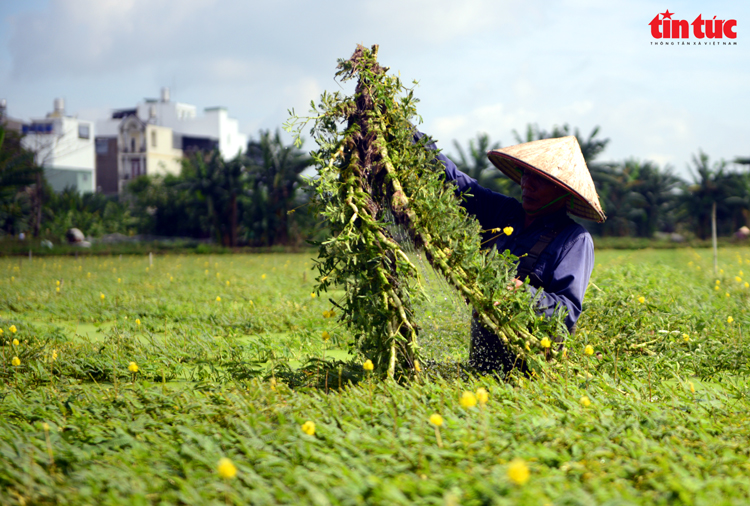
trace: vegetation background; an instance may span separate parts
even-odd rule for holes
[[[80,194],[70,189],[56,195],[45,182],[42,170],[34,164],[33,156],[20,146],[20,136],[14,132],[2,130],[0,149],[0,235],[3,251],[27,251],[44,238],[56,244],[65,243],[65,232],[72,227],[79,228],[87,237],[96,238],[115,233],[147,239],[181,238],[186,239],[230,247],[299,247],[325,235],[325,225],[306,206],[311,194],[303,172],[310,164],[310,157],[301,149],[285,144],[279,132],[262,131],[248,143],[247,152],[233,160],[224,160],[216,153],[197,152],[184,159],[181,175],[161,177],[142,176],[134,180],[121,195]],[[597,158],[609,142],[596,128],[586,136],[566,124],[546,131],[533,124],[515,134],[517,143],[567,135],[577,136],[608,218],[603,225],[582,221],[602,246],[637,247],[647,238],[675,239],[699,246],[711,237],[711,207],[716,203],[718,236],[732,237],[750,216],[750,179],[748,158],[714,161],[700,150],[693,157],[688,180],[678,177],[671,166],[661,167],[650,161],[630,159],[615,163],[600,163]],[[520,199],[520,189],[487,161],[486,152],[501,145],[483,133],[463,145],[453,140],[457,167],[489,188]],[[23,246],[8,240],[22,233],[37,240]]]

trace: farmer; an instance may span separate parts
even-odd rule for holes
[[[458,192],[468,194],[463,203],[468,212],[476,217],[484,230],[512,227],[512,234],[492,234],[485,246],[494,247],[501,251],[508,250],[520,259],[513,289],[521,287],[528,277],[528,290],[534,296],[539,288],[543,289],[538,305],[539,313],[550,317],[557,311],[566,311],[565,324],[572,334],[582,309],[582,303],[594,264],[593,242],[589,233],[569,217],[568,213],[601,223],[606,219],[577,140],[574,135],[531,142],[491,151],[487,155],[492,163],[509,178],[522,186],[522,202],[482,187],[475,180],[458,170],[455,164],[441,153],[437,156],[444,164],[447,178],[456,183]],[[516,358],[495,334],[479,323],[475,312],[471,326],[470,365],[482,372],[508,372],[516,366]],[[558,336],[556,340],[560,343],[564,337]]]

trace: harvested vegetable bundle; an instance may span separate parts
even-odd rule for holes
[[[317,291],[325,291],[333,287],[343,287],[345,295],[341,301],[331,301],[341,309],[340,316],[354,334],[353,349],[375,362],[375,371],[393,377],[411,373],[419,357],[418,328],[412,306],[416,297],[424,297],[420,273],[410,258],[389,231],[389,219],[405,228],[416,247],[421,248],[434,269],[443,276],[478,313],[480,321],[499,336],[523,360],[531,350],[540,349],[540,338],[565,332],[561,317],[549,320],[537,316],[533,301],[525,290],[508,290],[516,271],[516,256],[481,247],[481,232],[504,233],[500,231],[481,231],[479,223],[460,206],[461,199],[471,195],[457,196],[453,183],[445,181],[444,168],[427,145],[429,138],[416,139],[414,123],[418,118],[413,90],[404,86],[398,77],[389,75],[377,62],[377,45],[369,49],[359,45],[351,58],[339,61],[336,77],[343,82],[357,79],[354,96],[324,93],[318,105],[312,104],[312,117],[300,118],[293,114],[287,128],[299,132],[310,122],[318,149],[311,153],[320,175],[314,183],[314,204],[329,223],[331,237],[319,244]]]

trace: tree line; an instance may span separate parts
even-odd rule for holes
[[[310,165],[310,157],[299,148],[284,143],[279,132],[260,131],[258,137],[250,140],[245,153],[231,160],[224,160],[217,151],[207,152],[196,151],[184,157],[180,174],[160,177],[142,176],[131,181],[120,195],[81,194],[71,188],[55,194],[44,179],[43,170],[34,163],[34,155],[21,146],[19,134],[0,128],[0,236],[17,236],[21,233],[61,241],[67,230],[74,227],[93,237],[114,233],[206,239],[227,246],[297,246],[322,235],[326,227],[308,207],[307,183],[301,173]],[[725,161],[712,161],[701,151],[694,155],[689,169],[690,180],[680,179],[669,166],[661,167],[653,162],[630,159],[615,163],[602,163],[596,160],[610,141],[600,137],[598,127],[585,137],[567,124],[547,131],[531,124],[521,133],[513,131],[516,143],[569,135],[577,136],[608,219],[604,224],[584,223],[595,236],[653,237],[656,232],[679,233],[704,239],[711,235],[711,211],[716,203],[718,235],[730,235],[747,222],[750,205],[750,174],[738,168],[750,165],[750,159],[737,158],[732,165]],[[486,134],[479,134],[464,145],[454,141],[455,161],[459,169],[477,179],[483,186],[520,199],[520,188],[492,166],[486,156],[487,151],[501,147]]]
[[[710,237],[712,206],[716,204],[718,234],[728,236],[747,224],[750,211],[750,173],[743,169],[750,165],[750,158],[736,158],[732,163],[722,160],[712,162],[707,154],[700,150],[693,156],[688,170],[691,180],[681,179],[670,166],[661,167],[654,162],[632,158],[620,162],[602,163],[596,160],[610,141],[599,137],[599,127],[594,128],[588,136],[581,135],[580,131],[566,124],[546,132],[535,125],[528,125],[523,133],[513,131],[516,143],[573,135],[577,138],[608,219],[602,224],[582,221],[592,234],[599,236],[639,237],[650,238],[658,232],[674,233],[706,239]],[[454,161],[459,169],[477,179],[481,185],[507,195],[521,199],[521,188],[493,167],[485,155],[487,151],[501,147],[499,142],[492,142],[487,134],[479,134],[464,147],[454,140],[454,148],[458,155]]]

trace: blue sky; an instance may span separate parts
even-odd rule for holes
[[[279,0],[272,2],[217,0],[7,0],[0,3],[0,98],[7,98],[10,116],[26,119],[47,114],[55,97],[65,97],[67,112],[94,120],[112,109],[131,106],[145,97],[157,97],[162,86],[171,86],[173,99],[203,107],[223,105],[239,120],[241,130],[255,137],[260,128],[279,128],[292,106],[301,112],[324,90],[340,89],[332,79],[337,58],[349,56],[357,43],[380,44],[380,61],[407,80],[417,79],[423,130],[435,136],[450,155],[453,138],[463,143],[483,131],[506,146],[514,143],[512,132],[534,122],[544,129],[567,122],[587,133],[598,124],[601,136],[612,139],[601,160],[647,159],[670,165],[683,176],[691,156],[701,148],[714,159],[750,156],[750,31],[750,1],[692,1],[664,3],[640,0],[569,0],[542,2],[509,0],[417,1],[404,0],[318,1]],[[737,20],[737,46],[653,46],[648,22],[668,8],[676,19],[712,18]]]

